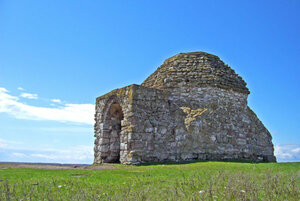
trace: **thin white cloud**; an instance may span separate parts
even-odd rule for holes
[[[0,138],[0,151],[3,149],[9,149],[13,147],[16,147],[18,145],[23,144],[20,142],[8,140],[5,140]]]
[[[38,99],[38,95],[37,94],[25,93],[21,93],[20,96],[21,97],[29,99]]]
[[[56,103],[60,103],[63,102],[59,99],[51,99],[52,102]]]
[[[61,163],[85,163],[89,164],[92,163],[94,156],[93,149],[93,145],[78,145],[65,147],[61,149],[57,148],[34,148],[36,147],[27,148],[23,147],[21,142],[12,141],[3,139],[0,138],[0,152],[2,152],[2,156],[6,156],[0,159],[4,161],[27,162],[38,162]]]
[[[0,92],[4,93],[8,93],[9,91],[7,89],[0,87]]]
[[[93,146],[79,145],[77,146],[71,147],[63,149],[50,149],[22,150],[18,150],[18,152],[15,152],[9,153],[11,162],[12,161],[27,162],[37,162],[58,163],[92,163],[93,159]]]
[[[275,156],[276,156],[278,161],[281,162],[289,162],[300,161],[300,145],[296,144],[287,144],[283,145],[278,144],[280,145],[275,145]]]
[[[0,139],[0,151],[5,148],[7,147],[7,145],[3,139]]]
[[[21,158],[27,157],[27,155],[23,153],[15,152],[11,154],[13,156],[18,158],[22,157]]]
[[[48,120],[64,122],[68,122],[81,123],[86,124],[93,125],[94,121],[94,105],[90,104],[65,104],[60,107],[41,107],[33,106],[23,103],[16,97],[9,94],[9,91],[4,88],[0,88],[0,112],[9,114],[19,119],[40,120]]]
[[[61,150],[57,149],[51,149],[39,151],[39,153],[35,153],[27,155],[30,157],[35,158],[41,161],[54,162],[74,163],[77,163],[83,161],[92,161],[93,159],[93,146],[90,146],[81,145],[66,149]]]
[[[79,126],[65,126],[63,127],[39,127],[38,129],[42,131],[51,132],[60,132],[77,133],[82,133],[84,134],[89,133],[93,133],[93,127],[91,126],[86,127],[82,126],[83,127]]]
[[[21,87],[16,88],[21,91],[25,91],[25,89]]]

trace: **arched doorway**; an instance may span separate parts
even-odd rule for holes
[[[106,137],[109,139],[107,156],[104,160],[104,162],[109,163],[119,163],[120,161],[120,141],[121,125],[121,121],[122,121],[124,117],[122,109],[120,105],[117,101],[113,101],[110,106],[107,112],[105,120],[105,126],[108,130],[107,135]]]

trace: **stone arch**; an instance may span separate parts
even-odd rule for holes
[[[117,98],[116,97],[112,97],[107,102],[104,111],[102,119],[103,119],[103,130],[102,141],[106,142],[101,150],[102,162],[109,163],[119,163],[120,161],[120,147],[121,139],[120,135],[122,129],[121,122],[124,118],[124,114],[121,106]]]

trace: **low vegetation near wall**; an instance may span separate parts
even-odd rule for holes
[[[300,163],[261,163],[257,164],[247,163],[219,162],[193,162],[195,163],[177,164],[163,164],[136,166],[113,165],[114,169],[94,170],[75,170],[58,169],[54,170],[22,168],[7,168],[0,164],[0,200],[300,200],[299,194],[300,174]]]

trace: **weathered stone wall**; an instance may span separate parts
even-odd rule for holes
[[[134,123],[132,107],[132,96],[134,84],[121,89],[117,89],[96,99],[95,118],[94,135],[96,138],[94,144],[94,163],[99,164],[103,162],[118,162],[109,157],[113,154],[109,152],[113,149],[116,149],[115,146],[119,146],[119,161],[122,163],[130,163],[131,159],[129,152],[130,152],[127,147],[128,143],[128,136],[130,136],[132,132],[132,124]],[[108,119],[110,109],[114,103],[119,104],[122,109],[123,117],[121,121],[121,125],[120,132],[113,128],[112,119]],[[119,142],[115,142],[116,138],[120,138]]]
[[[158,161],[207,160],[246,159],[256,161],[275,161],[273,154],[273,147],[271,135],[254,113],[247,105],[247,94],[240,93],[211,87],[194,89],[188,88],[175,89],[171,92],[134,85],[116,90],[97,99],[95,121],[95,163],[108,162],[105,158],[113,146],[110,142],[114,137],[109,126],[104,120],[107,113],[110,107],[113,102],[118,102],[122,108],[124,115],[121,126],[120,139],[120,162],[124,164],[134,164],[151,161]]]
[[[153,88],[161,89],[176,88],[180,88],[183,86],[187,86],[192,87],[196,86],[197,88],[204,87],[216,87],[224,89],[229,89],[243,93],[249,94],[250,92],[246,86],[246,82],[232,69],[216,56],[205,52],[193,52],[189,53],[181,53],[174,56],[168,59],[152,74],[142,83],[142,86]]]
[[[231,68],[226,65],[216,56],[202,52],[179,54],[166,60],[162,66],[144,81],[142,85],[132,85],[118,89],[96,99],[95,130],[95,163],[119,161],[124,164],[135,164],[147,162],[194,160],[211,160],[244,159],[255,161],[275,161],[274,152],[271,135],[254,113],[247,105],[247,99],[249,92],[245,82]]]
[[[247,159],[257,161],[274,161],[273,154],[273,147],[270,134],[247,105],[247,95],[232,91],[214,88],[201,88],[192,90],[188,88],[175,91],[171,94],[169,92],[142,87],[136,87],[133,100],[133,109],[135,118],[135,122],[131,136],[130,148],[134,163],[153,161],[161,161],[168,160],[175,161],[201,159],[206,160]]]
[[[201,88],[194,88],[184,87],[172,90],[171,99],[184,110],[189,107],[191,111],[185,111],[186,118],[190,118],[189,122],[185,120],[187,133],[181,135],[188,135],[192,140],[187,140],[186,143],[192,142],[188,144],[186,153],[193,153],[193,157],[200,159],[212,160],[235,159],[249,159],[257,161],[274,161],[273,152],[273,147],[271,135],[254,113],[247,105],[247,94],[234,91],[211,87]],[[201,109],[199,115],[193,118],[188,114],[193,114],[193,111]]]
[[[168,132],[170,132],[174,124],[173,119],[170,112],[170,105],[168,101],[169,94],[163,91],[155,89],[140,86],[136,86],[134,92],[133,105],[133,109],[135,118],[135,122],[132,126],[134,131],[131,136],[131,140],[129,148],[132,150],[131,152],[133,159],[136,163],[151,161],[158,161],[167,160],[171,159],[170,155],[174,150],[174,145],[175,139],[173,134]]]

